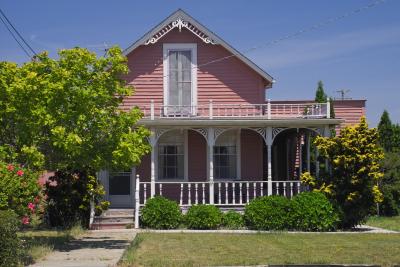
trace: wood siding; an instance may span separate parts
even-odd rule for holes
[[[150,100],[154,100],[156,104],[163,104],[163,59],[163,43],[197,43],[197,60],[198,64],[197,77],[198,105],[207,104],[211,99],[216,103],[244,103],[260,104],[264,102],[264,89],[268,82],[248,66],[235,57],[231,57],[221,61],[205,65],[205,63],[232,55],[226,49],[219,45],[206,44],[201,40],[185,29],[180,32],[176,28],[154,45],[140,46],[128,55],[128,65],[130,72],[125,78],[129,84],[135,88],[134,94],[125,98],[122,107],[124,110],[128,110],[135,106],[149,105]]]

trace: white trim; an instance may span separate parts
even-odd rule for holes
[[[188,22],[194,26],[203,33],[205,34],[216,43],[222,46],[251,68],[268,81],[272,84],[274,83],[274,79],[266,72],[250,60],[219,37],[216,34],[209,30],[181,9],[179,9],[173,13],[159,24],[152,29],[122,52],[126,56],[134,50],[141,45],[145,45],[146,41],[150,39],[167,25],[176,20],[180,18],[180,19]]]
[[[168,93],[169,83],[169,60],[168,55],[170,50],[181,51],[191,51],[191,77],[192,81],[191,86],[191,106],[193,107],[197,106],[197,43],[164,43],[163,46],[163,95],[164,105],[168,105],[169,97]]]

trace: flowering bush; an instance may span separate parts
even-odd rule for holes
[[[5,210],[12,209],[21,219],[22,224],[29,224],[33,214],[37,213],[38,209],[37,208],[40,201],[40,197],[41,187],[38,182],[38,178],[39,174],[28,169],[14,164],[10,164],[0,161],[0,210]]]

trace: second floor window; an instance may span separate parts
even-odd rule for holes
[[[183,107],[191,105],[192,78],[191,75],[191,51],[189,50],[187,51],[169,51],[169,105],[178,106]]]
[[[164,93],[164,113],[169,116],[174,116],[189,115],[195,112],[194,106],[196,106],[197,100],[197,90],[196,92],[197,84],[197,44],[182,44],[164,44]]]

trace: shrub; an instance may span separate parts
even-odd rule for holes
[[[95,208],[97,212],[108,207],[108,202],[102,200],[102,197],[105,193],[103,186],[99,184],[95,176],[91,175],[89,171],[65,171],[57,171],[54,176],[50,177],[48,183],[47,181],[45,191],[48,197],[47,211],[49,222],[51,226],[71,227],[79,223],[86,227],[88,226],[90,214],[90,202],[93,198],[95,202]]]
[[[243,217],[240,213],[233,211],[228,211],[228,212],[223,214],[222,221],[222,225],[227,228],[230,229],[238,229],[244,227],[244,222]]]
[[[24,224],[29,224],[31,216],[37,212],[37,208],[40,197],[41,187],[38,183],[38,173],[34,172],[27,168],[25,168],[15,164],[8,164],[0,160],[0,210],[12,209],[18,216],[18,217],[23,219]]]
[[[214,229],[218,228],[221,223],[222,219],[222,213],[216,206],[212,205],[197,205],[190,207],[185,217],[186,225],[187,223],[188,228],[193,229]]]
[[[20,261],[22,254],[21,244],[20,240],[17,235],[17,233],[19,222],[18,218],[16,213],[10,210],[0,210],[0,266],[19,266]]]
[[[290,214],[292,218],[293,228],[297,230],[308,231],[327,231],[336,229],[339,218],[338,214],[328,199],[325,195],[319,192],[304,192],[294,197],[291,201],[292,203],[292,210]]]
[[[351,228],[361,223],[367,218],[374,207],[383,200],[382,194],[378,186],[383,176],[381,169],[381,162],[384,156],[382,149],[378,146],[378,133],[376,128],[369,128],[365,118],[366,117],[362,117],[359,124],[355,126],[350,126],[342,129],[339,136],[333,137],[321,137],[317,136],[314,143],[320,153],[320,157],[328,161],[330,167],[330,171],[317,179],[311,179],[307,184],[313,189],[324,191],[333,203],[335,203],[340,211],[340,227],[345,228]]]
[[[265,196],[258,198],[254,199],[248,203],[245,207],[244,219],[247,225],[250,229],[261,230],[282,230],[291,228],[290,214],[291,210],[291,205],[290,200],[282,196]]]
[[[380,214],[386,216],[396,216],[400,215],[400,182],[396,182],[398,183],[383,185],[382,188],[383,197],[384,195],[383,201],[380,206]]]
[[[173,229],[178,227],[181,221],[182,217],[178,204],[174,201],[173,201],[161,196],[156,196],[156,197],[149,199],[146,203],[144,207],[141,211],[141,220],[144,226],[151,228],[158,229]]]
[[[393,216],[400,215],[400,153],[386,152],[385,157],[382,163],[384,171],[384,176],[381,184],[383,196],[383,201],[380,206],[380,214],[386,216]]]

